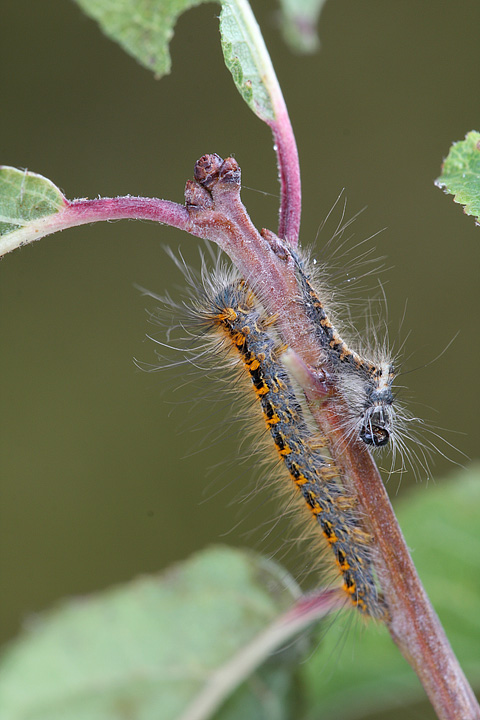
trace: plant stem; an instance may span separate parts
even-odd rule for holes
[[[142,219],[151,220],[185,230],[189,229],[189,216],[185,207],[173,202],[153,198],[149,198],[125,196],[126,197],[87,199],[69,201],[65,199],[65,206],[57,212],[26,223],[24,227],[3,236],[0,240],[0,256],[26,244],[37,240],[50,234],[72,227],[99,221],[122,219]]]
[[[274,149],[276,153],[281,195],[279,217],[278,235],[294,248],[298,243],[301,213],[301,187],[299,161],[295,138],[281,89],[260,29],[247,0],[224,0],[220,19],[221,33],[225,36],[226,28],[221,29],[230,3],[234,9],[234,15],[242,20],[239,26],[243,28],[246,36],[245,41],[249,48],[252,61],[256,67],[256,73],[261,79],[261,84],[268,97],[267,103],[260,102],[260,96],[254,97],[252,102],[247,101],[251,108],[259,118],[270,126],[274,139]],[[235,80],[242,95],[242,85]]]
[[[285,645],[312,623],[321,619],[333,611],[340,609],[345,603],[345,599],[340,597],[338,591],[321,589],[310,596],[301,597],[290,610],[279,616],[262,632],[246,645],[227,662],[210,675],[204,687],[196,697],[193,702],[178,720],[208,720],[236,688],[253,673],[256,668],[274,652]]]
[[[281,100],[281,106],[277,109],[275,122],[269,122],[274,138],[274,148],[276,152],[279,177],[281,188],[281,197],[278,232],[279,237],[285,239],[292,248],[296,247],[298,243],[301,213],[301,185],[299,161],[295,138],[286,107],[282,95]]]
[[[440,622],[421,583],[379,473],[370,453],[361,441],[347,440],[342,429],[342,406],[338,397],[334,404],[328,401],[317,412],[316,420],[332,440],[332,447],[336,449],[335,461],[341,463],[368,521],[372,533],[376,541],[375,565],[390,613],[388,628],[392,638],[419,678],[440,720],[478,720],[480,716],[480,707],[451,647]]]
[[[189,223],[188,211],[182,206],[174,202],[152,198],[126,196],[114,198],[104,198],[69,201],[66,210],[63,215],[63,219],[68,220],[73,226],[102,220],[125,219],[139,219],[150,220],[169,225],[180,229],[187,230]]]

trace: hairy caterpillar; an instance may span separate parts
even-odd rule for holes
[[[305,268],[305,264],[290,246],[270,231],[265,229],[260,233],[276,254],[284,260],[292,258],[295,268],[300,296],[299,300],[313,326],[316,337],[323,351],[322,364],[324,360],[336,378],[336,384],[347,403],[354,422],[354,431],[364,443],[376,447],[387,445],[392,433],[395,417],[393,406],[394,396],[392,390],[392,384],[395,376],[393,364],[389,361],[373,362],[364,359],[357,353],[349,348],[329,318],[324,305],[315,289]],[[196,182],[187,182],[186,195],[186,203],[192,211],[213,206],[214,202],[212,194],[228,161],[224,161],[217,155],[205,155],[196,163],[195,174]],[[234,161],[228,171],[231,183],[236,171],[239,184],[239,169]]]
[[[364,359],[347,345],[329,318],[322,302],[311,281],[299,256],[290,251],[294,259],[302,298],[306,311],[314,326],[317,337],[324,351],[327,363],[339,381],[340,389],[346,400],[354,419],[359,438],[368,445],[380,447],[388,443],[393,430],[395,415],[393,407],[394,395],[392,391],[392,385],[395,375],[393,363],[386,361],[377,363]]]
[[[339,332],[326,308],[330,292],[317,291],[315,278],[317,271],[313,263],[288,247],[287,251],[293,260],[299,289],[299,300],[312,324],[312,329],[322,350],[321,366],[334,377],[335,386],[345,400],[347,411],[343,422],[349,436],[357,438],[373,449],[389,446],[391,450],[391,463],[390,474],[394,471],[397,457],[401,459],[399,472],[404,473],[407,464],[418,478],[421,469],[426,477],[430,477],[430,462],[433,450],[451,460],[433,441],[424,439],[427,432],[451,449],[457,450],[425,421],[408,412],[398,401],[393,385],[397,377],[396,360],[391,357],[385,340],[373,348],[361,353],[352,349]],[[326,302],[322,298],[326,294]]]
[[[248,375],[261,408],[264,421],[282,463],[297,492],[301,495],[332,552],[339,572],[342,577],[342,587],[349,599],[364,615],[376,618],[386,618],[387,609],[375,583],[371,550],[372,536],[363,529],[354,498],[350,494],[342,481],[341,473],[329,457],[327,440],[311,430],[305,416],[305,412],[281,358],[287,349],[279,340],[275,331],[275,319],[266,317],[264,309],[247,283],[232,273],[219,268],[213,276],[204,269],[202,283],[198,283],[189,271],[185,273],[194,289],[192,300],[184,306],[200,338],[210,336],[213,340],[211,348],[224,355],[226,350],[242,372]]]

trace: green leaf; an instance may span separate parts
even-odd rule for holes
[[[49,180],[38,174],[27,171],[22,171],[12,167],[0,166],[0,237],[21,230],[30,224],[41,219],[52,215],[64,209],[65,205],[65,199],[60,190]]]
[[[303,53],[311,53],[318,50],[320,44],[316,28],[321,11],[326,0],[280,0],[282,15],[282,31],[285,40],[290,46],[295,51]]]
[[[196,695],[210,673],[221,665],[292,603],[298,592],[286,573],[273,563],[256,555],[225,548],[217,548],[201,553],[158,577],[142,578],[94,597],[66,602],[58,609],[39,619],[5,652],[0,665],[0,717],[11,720],[110,720],[128,718],[139,720],[176,720]],[[234,694],[222,713],[223,720],[243,717],[239,708],[252,708],[247,717],[257,720],[268,717],[288,720],[287,696],[291,690],[292,672],[289,666],[295,656],[290,649],[276,657],[253,683]],[[277,714],[266,714],[271,707],[279,709]]]
[[[460,141],[453,144],[447,157],[443,164],[441,176],[435,181],[436,185],[447,193],[454,195],[454,201],[465,206],[464,210],[466,214],[475,216],[477,224],[480,224],[480,132],[471,131],[466,136],[464,141]]]
[[[480,509],[480,466],[464,472],[436,486],[417,487],[397,505],[397,516],[421,579],[464,671],[475,689],[480,691],[480,524],[478,520]],[[373,713],[401,708],[425,698],[425,694],[412,670],[397,650],[385,628],[352,626],[352,616],[345,616],[330,629],[323,641],[322,650],[300,667],[304,685],[303,694],[309,709],[306,718],[331,717],[346,720],[368,717]]]
[[[297,587],[281,568],[256,555],[218,547],[200,554],[158,577],[144,578],[93,597],[69,602],[38,620],[4,654],[0,664],[0,717],[10,720],[122,720],[128,716],[140,720],[183,720],[204,715],[181,715],[200,695],[205,683],[225,667],[235,654],[264,632],[297,597]],[[358,625],[359,617],[350,611],[319,635],[323,645],[314,654],[305,636],[276,654],[230,697],[215,716],[216,720],[311,720],[325,716],[351,720],[382,710],[390,711],[424,698],[424,691],[383,627]],[[399,519],[420,574],[461,663],[475,688],[480,688],[480,622],[478,610],[480,606],[480,467],[437,486],[417,488],[400,504]]]
[[[155,73],[158,79],[171,72],[171,60],[168,47],[174,35],[174,28],[179,16],[190,8],[200,5],[207,0],[76,0],[85,13],[97,21],[105,34],[120,45],[142,65]]]
[[[220,28],[222,48],[226,65],[231,73],[237,88],[244,100],[258,117],[265,121],[273,121],[275,117],[275,105],[279,90],[275,74],[259,28],[248,3],[244,0],[224,0],[220,17]]]

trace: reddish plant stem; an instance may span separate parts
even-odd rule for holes
[[[17,230],[3,236],[0,240],[0,256],[28,243],[35,241],[50,234],[75,226],[100,221],[122,219],[144,219],[151,220],[185,230],[189,228],[189,215],[185,207],[172,202],[153,198],[148,198],[125,196],[126,197],[70,200],[64,199],[64,205],[57,212],[37,218],[26,223]]]
[[[324,389],[315,390],[315,373],[312,369],[312,383],[305,389],[314,417],[322,434],[330,438],[332,459],[343,471],[343,476],[355,494],[361,511],[374,538],[375,565],[391,616],[388,625],[391,636],[418,676],[440,720],[480,720],[480,708],[456,658],[418,577],[380,476],[371,455],[363,443],[347,438],[342,420],[345,415],[342,399],[337,395],[325,400]],[[196,207],[191,214],[190,232],[218,243],[228,254],[261,299],[267,311],[277,316],[277,325],[284,340],[310,368],[317,368],[323,351],[317,345],[311,323],[298,299],[298,291],[292,261],[287,248],[272,234],[264,231],[261,235],[253,226],[239,198],[240,180],[238,165],[230,157],[217,169],[211,191],[213,201]]]
[[[212,717],[236,688],[251,675],[254,670],[274,652],[288,644],[291,639],[312,623],[343,607],[346,599],[341,597],[338,590],[322,589],[311,595],[300,597],[293,607],[276,619],[216,670],[210,674],[204,686],[195,697],[192,703],[182,714],[179,720],[205,720]]]
[[[281,189],[281,200],[280,204],[278,233],[279,237],[285,239],[292,248],[296,247],[298,243],[301,214],[301,182],[299,161],[295,138],[287,110],[282,96],[276,107],[275,121],[269,122],[273,134],[277,159],[277,164]]]
[[[99,221],[123,219],[142,219],[151,220],[188,231],[190,226],[190,219],[186,208],[173,202],[151,198],[133,197],[127,197],[87,199],[64,201],[64,207],[54,213],[32,220],[19,230],[3,236],[0,243],[0,255],[5,254],[21,246],[67,228]]]
[[[293,249],[298,243],[301,214],[301,187],[299,162],[296,142],[284,98],[270,58],[258,26],[249,5],[242,0],[242,11],[251,36],[251,47],[255,49],[257,67],[262,77],[263,90],[268,94],[268,100],[265,104],[260,98],[256,101],[254,112],[258,117],[269,125],[273,134],[281,193],[278,233],[279,237],[286,240]]]
[[[143,219],[155,221],[185,230],[189,228],[189,215],[185,207],[173,202],[154,198],[149,198],[126,196],[126,197],[87,199],[67,201],[67,207],[58,216],[70,220],[69,225],[78,225],[103,220],[126,219]]]
[[[335,452],[335,461],[343,467],[345,476],[353,488],[376,541],[375,565],[391,616],[388,626],[392,638],[419,678],[440,720],[478,720],[480,716],[480,707],[451,647],[440,622],[426,594],[415,568],[380,475],[369,451],[361,441],[347,440],[342,429],[342,406],[340,398],[336,398],[335,403],[327,401],[323,406],[312,411],[318,423],[330,438]]]

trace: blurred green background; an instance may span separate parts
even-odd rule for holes
[[[131,358],[156,362],[145,310],[156,306],[136,290],[135,283],[158,293],[176,293],[183,280],[161,248],[168,244],[197,265],[199,241],[170,228],[124,221],[69,230],[9,255],[0,265],[1,409],[0,558],[1,586],[0,641],[15,635],[24,619],[67,595],[88,593],[143,573],[156,571],[206,545],[220,541],[273,551],[282,545],[279,528],[262,544],[263,522],[274,514],[267,497],[239,508],[238,496],[252,490],[251,463],[237,463],[239,426],[229,424],[231,398],[219,406],[206,400],[223,393],[221,385],[201,376],[185,385],[183,368],[149,374],[137,370]],[[354,225],[350,246],[386,227],[369,244],[390,268],[381,274],[388,300],[390,338],[398,346],[406,337],[405,370],[414,369],[435,359],[459,332],[453,344],[431,365],[403,377],[412,411],[444,429],[439,432],[470,458],[478,457],[478,253],[480,228],[432,184],[451,142],[480,127],[480,99],[478,88],[480,5],[476,0],[439,3],[332,0],[327,2],[320,22],[321,51],[312,57],[295,57],[279,37],[275,2],[253,2],[282,87],[297,137],[302,171],[304,205],[301,240],[308,245],[344,186],[349,217],[368,205]],[[173,73],[159,83],[97,29],[71,1],[3,0],[0,11],[0,79],[1,85],[0,162],[37,171],[55,181],[69,198],[130,193],[182,201],[184,181],[192,175],[194,161],[205,152],[235,155],[243,171],[243,199],[257,225],[275,229],[278,203],[275,159],[269,130],[248,109],[236,91],[221,58],[216,4],[199,7],[180,18],[172,45]],[[433,476],[437,482],[451,470],[451,462],[436,453]],[[415,479],[409,475],[389,482],[392,499]],[[317,243],[317,258],[329,234],[324,230]],[[457,462],[469,461],[440,444]],[[378,296],[376,278],[367,282]],[[290,557],[290,569],[301,574]],[[417,492],[428,492],[428,481]]]

